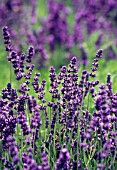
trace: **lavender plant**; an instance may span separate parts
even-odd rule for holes
[[[28,55],[23,53],[19,57],[11,46],[10,35],[7,27],[3,27],[3,33],[5,48],[9,54],[8,60],[11,64],[16,76],[16,81],[19,81],[19,85],[15,90],[13,87],[12,82],[8,82],[7,87],[2,89],[1,93],[0,104],[0,165],[1,169],[18,170],[18,169],[29,170],[48,170],[52,169],[71,170],[77,169],[92,170],[116,169],[117,167],[117,114],[117,93],[113,93],[111,75],[107,75],[107,84],[100,84],[99,80],[96,77],[100,59],[102,58],[102,49],[98,50],[95,57],[90,71],[83,70],[80,77],[76,66],[77,61],[76,56],[72,58],[68,66],[69,67],[63,66],[57,75],[53,66],[51,66],[49,71],[50,87],[49,91],[46,91],[46,80],[43,79],[40,83],[40,73],[36,72],[34,77],[31,76],[34,69],[34,65],[31,62],[34,51],[32,47],[29,48]],[[33,95],[31,95],[31,89],[33,89]],[[45,99],[46,95],[51,96]]]
[[[40,18],[41,14],[41,3],[36,0],[31,1],[23,1],[19,0],[15,1],[6,0],[2,0],[0,8],[0,23],[1,27],[7,24],[12,35],[14,43],[12,45],[19,56],[19,52],[27,48],[27,44],[35,46],[35,56],[33,62],[38,68],[42,68],[51,64],[52,66],[57,59],[57,66],[60,67],[63,62],[68,64],[74,54],[78,58],[77,63],[77,67],[82,64],[86,67],[92,57],[97,49],[101,46],[105,50],[106,48],[107,55],[106,59],[110,58],[115,59],[117,51],[116,48],[116,39],[114,38],[117,34],[116,27],[116,10],[117,4],[115,0],[111,1],[97,1],[95,0],[92,4],[92,1],[84,1],[82,2],[78,0],[69,1],[53,0],[46,0],[42,2],[46,4],[47,16],[44,18]],[[39,7],[39,11],[37,14],[37,10],[36,6]],[[101,9],[102,5],[105,10]],[[14,46],[15,43],[18,46]],[[89,55],[89,58],[86,57]],[[108,40],[111,39],[111,41]]]

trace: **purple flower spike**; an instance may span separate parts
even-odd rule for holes
[[[66,148],[63,148],[56,163],[55,168],[56,170],[65,169],[67,170],[68,162],[70,159],[70,154]]]
[[[3,32],[4,42],[6,50],[7,51],[12,51],[12,47],[10,37],[10,33],[8,31],[8,27],[3,27]]]
[[[50,166],[49,166],[47,157],[46,153],[42,152],[41,157],[42,164],[43,170],[50,170]]]
[[[32,47],[30,47],[28,51],[28,55],[26,59],[27,62],[31,63],[32,59],[32,58],[34,55],[34,48]]]

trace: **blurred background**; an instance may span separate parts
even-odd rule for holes
[[[97,74],[100,81],[106,81],[106,77],[107,73],[111,73],[114,86],[116,86],[117,78],[117,22],[117,0],[50,0],[1,0],[0,9],[0,89],[2,88],[9,82],[10,70],[9,62],[7,61],[7,57],[8,53],[5,52],[4,42],[2,35],[2,27],[7,25],[11,38],[13,48],[19,55],[23,52],[27,53],[28,46],[33,46],[34,48],[35,54],[32,61],[36,67],[36,71],[41,72],[42,76],[47,79],[49,67],[52,65],[56,68],[57,74],[63,65],[67,65],[72,57],[75,56],[77,57],[77,65],[79,72],[83,69],[90,69],[92,63],[96,53],[98,49],[103,49],[103,58],[100,62],[100,66]],[[15,86],[15,79],[12,72],[12,82]]]

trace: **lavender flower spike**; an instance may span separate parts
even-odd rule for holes
[[[65,170],[69,169],[67,168],[68,162],[70,159],[70,154],[66,148],[63,148],[56,163],[55,168],[56,170],[60,170],[60,169],[62,170],[67,169]]]

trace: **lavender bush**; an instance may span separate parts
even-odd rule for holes
[[[32,74],[34,69],[34,65],[30,63],[34,54],[34,50],[31,46],[26,54],[17,55],[12,46],[9,32],[7,27],[3,27],[3,33],[5,48],[8,52],[8,60],[10,63],[14,72],[19,85],[16,89],[13,88],[12,81],[8,83],[6,87],[2,89],[0,101],[0,168],[6,170],[16,170],[20,169],[27,170],[48,170],[52,169],[71,170],[77,169],[86,170],[103,170],[109,169],[113,170],[117,169],[117,115],[117,93],[114,93],[112,88],[113,84],[110,73],[107,75],[106,84],[101,84],[96,76],[99,65],[99,61],[102,57],[102,49],[98,50],[92,64],[91,71],[83,70],[79,77],[76,65],[77,60],[75,56],[72,58],[68,66],[69,67],[63,66],[57,75],[53,66],[50,67],[49,81],[50,83],[48,92],[47,89],[47,80],[43,79],[40,83],[40,73],[36,72],[33,78]],[[33,91],[33,95],[31,95],[31,90]]]

